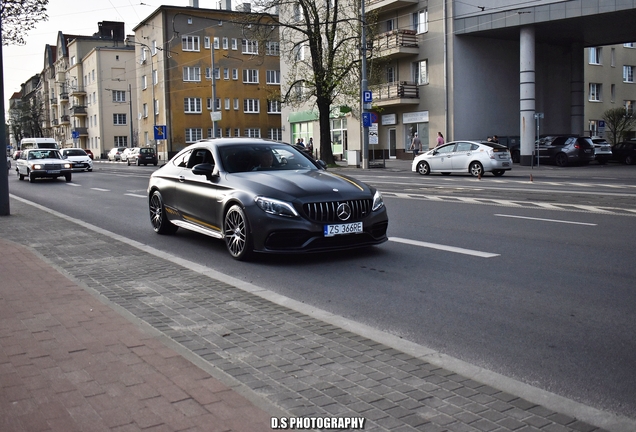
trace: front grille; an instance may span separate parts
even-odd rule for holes
[[[303,204],[303,211],[306,217],[311,220],[322,223],[337,223],[344,222],[337,217],[337,209],[340,204],[348,204],[352,212],[351,216],[347,220],[347,222],[354,221],[358,221],[362,219],[370,213],[372,205],[372,199],[365,199],[363,200],[348,200],[328,202],[322,202]]]
[[[49,170],[58,170],[62,169],[62,165],[60,164],[46,164],[44,167],[44,169]]]

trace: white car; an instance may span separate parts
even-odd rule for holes
[[[83,171],[85,170],[89,172],[93,170],[93,162],[89,155],[86,152],[86,151],[80,148],[65,148],[60,150],[62,157],[72,163],[72,167],[74,171]]]
[[[16,172],[19,180],[23,180],[26,176],[30,182],[34,182],[38,178],[51,178],[56,179],[63,176],[67,182],[71,182],[72,178],[72,163],[62,158],[60,152],[55,149],[30,149],[21,152],[20,156],[16,162]]]
[[[440,146],[430,150],[416,157],[412,164],[412,171],[424,175],[432,173],[440,173],[446,175],[453,173],[469,173],[476,177],[480,177],[486,172],[491,172],[495,176],[501,176],[508,170],[512,170],[512,162],[511,155],[507,147],[497,143],[481,141],[455,141]]]
[[[120,160],[123,162],[127,162],[131,157],[134,153],[139,151],[139,147],[134,147],[132,148],[126,148],[122,153],[121,151]]]

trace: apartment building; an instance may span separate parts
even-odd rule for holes
[[[283,140],[281,125],[279,44],[277,34],[269,41],[249,39],[244,17],[252,12],[200,8],[195,5],[191,7],[161,6],[134,28],[134,37],[129,37],[127,43],[136,49],[136,83],[133,87],[138,101],[137,121],[141,145],[156,146],[160,159],[169,158],[184,147],[202,138],[223,137],[259,137],[277,140]]]
[[[135,80],[134,61],[134,48],[124,45],[124,22],[98,22],[98,32],[90,36],[72,35],[58,32],[56,45],[46,45],[45,50],[45,58],[40,89],[46,113],[44,124],[45,135],[55,138],[62,147],[78,147],[90,149],[98,158],[114,146],[130,146],[134,139],[130,113],[136,106],[136,100],[130,98],[130,87]]]
[[[627,42],[622,44],[586,48],[585,53],[585,79],[587,86],[587,96],[585,106],[585,117],[587,121],[587,133],[591,136],[605,137],[605,125],[603,120],[603,113],[610,108],[624,107],[627,113],[634,115],[636,103],[636,83],[635,79],[636,67],[636,42]],[[636,131],[632,131],[630,138],[636,137]]]

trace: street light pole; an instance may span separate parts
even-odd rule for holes
[[[129,103],[130,123],[130,146],[132,149],[133,145],[133,122],[132,101],[132,89],[131,84],[128,84],[129,99]]]

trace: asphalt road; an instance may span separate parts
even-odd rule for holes
[[[389,212],[391,241],[371,250],[317,255],[265,256],[252,264],[232,261],[221,242],[181,230],[174,236],[157,236],[149,225],[145,194],[148,176],[156,168],[97,163],[94,173],[75,173],[72,183],[43,181],[32,185],[9,177],[10,193],[95,225],[317,307],[372,326],[468,362],[595,407],[636,418],[636,318],[633,306],[636,302],[634,257],[636,250],[636,171],[628,167],[596,167],[535,171],[532,183],[525,169],[500,178],[486,176],[480,180],[465,176],[421,176],[403,171],[342,169],[347,173],[374,184],[383,191]]]

